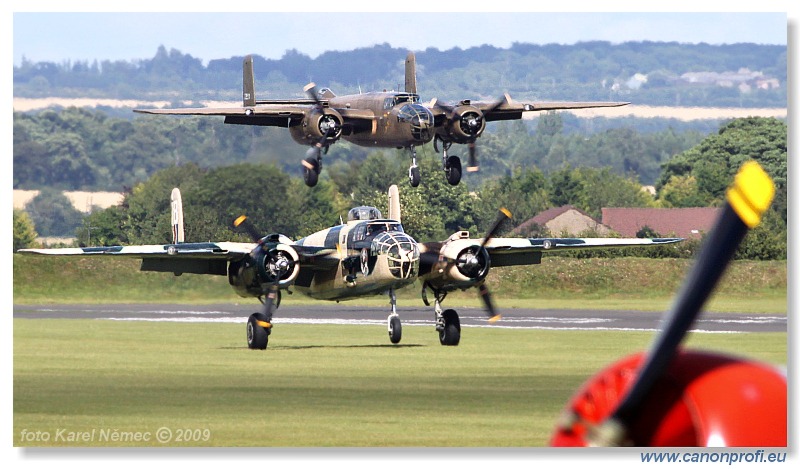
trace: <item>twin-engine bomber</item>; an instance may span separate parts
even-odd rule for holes
[[[409,51],[405,63],[405,91],[385,91],[338,96],[328,88],[318,89],[313,82],[304,87],[307,98],[257,100],[255,92],[255,84],[252,55],[246,56],[243,61],[243,101],[240,107],[156,109],[135,109],[138,113],[176,115],[223,116],[225,124],[286,127],[296,142],[310,147],[302,164],[305,184],[311,187],[316,186],[322,166],[322,155],[328,151],[330,145],[341,139],[360,146],[409,149],[412,160],[408,175],[411,186],[418,187],[421,177],[416,158],[416,148],[433,140],[436,153],[442,147],[442,168],[449,184],[458,185],[462,176],[461,159],[455,155],[447,155],[452,143],[468,145],[468,171],[479,170],[476,143],[490,121],[521,119],[524,112],[624,106],[628,102],[515,102],[507,93],[500,99],[493,102],[483,102],[465,99],[453,104],[444,103],[435,98],[424,104],[417,93],[416,64],[415,54]]]
[[[489,322],[500,319],[485,281],[492,267],[539,264],[544,251],[633,246],[654,246],[678,242],[681,238],[495,238],[503,222],[511,217],[509,210],[501,209],[498,218],[483,238],[471,238],[468,232],[460,231],[439,242],[418,242],[402,228],[398,187],[393,185],[389,190],[389,215],[386,219],[377,208],[364,206],[351,208],[347,221],[294,241],[281,234],[261,235],[245,215],[238,218],[232,224],[250,235],[252,243],[230,242],[183,242],[183,212],[179,189],[174,189],[172,196],[172,228],[173,240],[172,244],[18,250],[24,254],[98,256],[128,256],[142,259],[141,270],[174,273],[227,275],[231,286],[241,297],[257,297],[262,303],[261,310],[250,315],[246,327],[248,346],[253,349],[266,349],[273,326],[273,314],[280,304],[281,292],[291,288],[315,299],[338,301],[385,293],[389,295],[391,308],[387,322],[390,341],[396,345],[402,338],[402,325],[396,306],[396,290],[421,281],[423,302],[430,307],[428,295],[432,294],[435,326],[441,345],[459,345],[461,330],[458,313],[452,309],[442,310],[442,303],[450,291],[478,288]]]

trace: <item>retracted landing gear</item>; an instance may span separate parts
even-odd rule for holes
[[[396,297],[394,289],[390,289],[389,293],[392,311],[388,318],[388,334],[392,344],[397,344],[400,342],[402,335],[402,327],[401,322],[396,310]]]

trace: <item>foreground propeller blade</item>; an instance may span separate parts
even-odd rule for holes
[[[667,317],[666,325],[654,342],[632,387],[610,418],[601,425],[598,432],[600,441],[596,444],[608,446],[618,446],[628,439],[627,432],[635,418],[644,411],[640,408],[651,390],[653,385],[668,366],[684,336],[693,323],[704,303],[711,294],[748,230],[758,225],[764,212],[770,207],[775,190],[774,183],[758,163],[752,161],[744,164],[726,194],[726,204],[706,240]]]
[[[501,315],[497,313],[493,302],[492,297],[488,288],[485,283],[480,285],[479,289],[479,293],[480,297],[484,304],[485,309],[489,318],[489,322],[495,322],[501,319]]]
[[[261,235],[256,229],[252,222],[243,214],[234,220],[233,224],[234,228],[239,228],[244,229],[246,233],[250,235],[251,239],[255,242],[257,242],[262,239]]]

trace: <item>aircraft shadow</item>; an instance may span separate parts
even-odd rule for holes
[[[419,344],[373,344],[371,345],[310,345],[288,346],[269,346],[266,350],[291,350],[314,349],[340,349],[373,348],[405,348],[424,347],[427,345]],[[248,346],[241,346],[239,347],[220,347],[221,350],[248,350]]]

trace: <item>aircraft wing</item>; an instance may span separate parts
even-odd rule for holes
[[[492,238],[486,243],[485,247],[490,256],[492,267],[539,264],[541,261],[542,253],[547,252],[570,249],[591,249],[665,245],[675,243],[683,240],[683,238]],[[439,261],[439,255],[445,243],[439,242],[429,242],[422,245],[422,263],[427,267],[434,265]],[[479,245],[484,241],[480,239],[462,239],[457,242],[467,245]]]
[[[224,116],[226,124],[288,127],[299,122],[311,108],[303,99],[295,101],[285,101],[292,104],[272,104],[249,107],[224,107],[156,109],[135,109],[134,112],[145,114],[164,115],[205,116]],[[359,129],[364,128],[371,129],[375,116],[371,110],[365,109],[340,109],[336,109],[344,120],[343,124],[352,126]]]
[[[232,124],[267,126],[289,127],[292,121],[300,122],[309,108],[297,105],[269,105],[267,106],[245,107],[222,107],[158,109],[134,109],[134,112],[146,114],[166,115],[201,116],[225,116],[225,123]]]
[[[146,271],[172,272],[176,274],[186,273],[227,275],[227,262],[240,260],[247,255],[256,247],[256,243],[226,242],[205,242],[203,243],[187,243],[156,245],[142,245],[40,249],[21,249],[17,251],[22,254],[33,255],[78,256],[117,256],[139,258],[143,260],[141,270]],[[335,249],[300,246],[292,244],[290,245],[298,254],[301,268],[312,270],[323,269],[338,264],[339,260]]]
[[[643,246],[655,246],[675,243],[683,240],[683,238],[491,238],[485,246],[490,255],[492,266],[502,266],[536,264],[540,263],[541,253],[571,249],[592,249]],[[476,240],[479,244],[482,240]]]
[[[562,110],[594,108],[609,107],[618,107],[630,104],[629,102],[519,102],[507,100],[501,105],[497,107],[497,103],[479,102],[471,103],[485,113],[486,121],[491,121],[520,119],[523,112],[539,111]]]
[[[21,249],[16,252],[24,254],[93,256],[105,255],[122,256],[140,258],[180,258],[237,260],[247,254],[255,247],[254,243],[223,242],[219,243],[206,242],[208,243],[188,243],[157,245],[143,245],[119,246],[63,248],[45,249]]]

